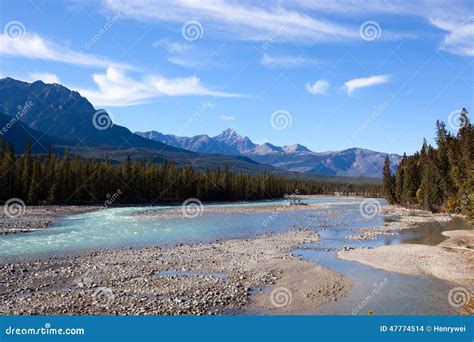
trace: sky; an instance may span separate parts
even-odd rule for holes
[[[176,1],[154,0],[114,1],[0,0],[0,76],[32,81],[41,80],[47,83],[60,83],[88,98],[96,109],[107,109],[115,123],[136,131],[156,130],[163,133],[187,136],[206,134],[213,136],[230,127],[258,143],[270,142],[281,146],[299,143],[317,152],[358,147],[389,153],[412,153],[419,149],[424,137],[433,143],[435,121],[443,120],[454,134],[457,130],[457,117],[462,106],[474,111],[474,2],[429,0],[411,1],[366,0],[326,1],[295,0],[291,1]]]

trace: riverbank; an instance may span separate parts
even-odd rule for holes
[[[275,214],[286,212],[291,212],[301,210],[327,210],[337,206],[354,204],[354,202],[348,201],[313,203],[307,203],[303,200],[301,204],[290,204],[290,200],[275,204],[267,204],[263,201],[254,202],[255,204],[248,206],[238,205],[246,203],[242,202],[237,202],[233,205],[229,203],[220,206],[203,204],[202,207],[195,207],[192,213],[199,213],[199,216],[210,214],[220,214],[224,215],[243,214],[251,215],[260,214]],[[146,219],[172,218],[183,217],[183,208],[181,206],[163,209],[149,209],[138,212],[133,216]],[[312,199],[319,198],[319,196],[308,196],[307,199]]]
[[[346,239],[351,240],[373,240],[385,236],[391,236],[399,234],[402,231],[409,229],[417,229],[420,224],[431,222],[445,224],[453,219],[453,216],[442,213],[433,213],[429,211],[418,209],[411,209],[393,205],[386,205],[380,207],[384,217],[384,221],[383,225],[373,226],[362,226],[357,230],[361,231],[357,234],[347,236]]]
[[[0,211],[0,235],[30,232],[35,230],[47,228],[59,218],[64,216],[89,212],[103,208],[99,206],[71,206],[49,205],[43,206],[27,206],[22,213],[8,216],[5,210]]]
[[[270,310],[283,313],[295,310],[315,309],[322,304],[343,297],[352,284],[336,273],[287,253],[295,246],[319,240],[319,236],[312,231],[298,230],[276,235],[264,236],[246,240],[231,240],[206,244],[182,245],[164,248],[156,247],[133,249],[104,250],[73,257],[55,258],[26,262],[0,264],[0,291],[1,297],[0,314],[33,315],[96,315],[101,314],[124,315],[197,315],[231,313],[247,307],[262,310]]]
[[[377,268],[392,272],[414,275],[421,275],[425,274],[456,283],[474,289],[474,231],[470,230],[457,230],[455,231],[446,231],[441,234],[449,238],[437,245],[433,246],[414,244],[407,244],[383,246],[372,249],[362,249],[344,250],[337,253],[338,258],[350,261],[354,261]]]

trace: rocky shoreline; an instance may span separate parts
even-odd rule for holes
[[[382,207],[385,223],[379,226],[367,226],[359,228],[360,233],[353,235],[347,236],[346,239],[351,240],[374,240],[380,237],[397,235],[401,231],[408,229],[415,229],[422,223],[433,222],[442,223],[446,223],[452,220],[453,216],[441,213],[432,213],[428,211],[419,209],[408,209],[400,206],[392,205],[387,205]]]
[[[296,245],[320,240],[313,231],[299,230],[247,240],[232,240],[207,244],[183,245],[163,248],[155,247],[132,249],[104,250],[74,257],[53,258],[26,262],[0,264],[0,314],[5,315],[163,315],[200,315],[236,313],[245,308],[281,312],[317,307],[326,302],[338,299],[345,295],[352,284],[336,273],[287,253]]]
[[[21,214],[17,213],[7,215],[8,210],[0,211],[0,235],[14,234],[19,233],[24,233],[46,228],[55,222],[58,218],[69,215],[85,213],[103,208],[99,206],[61,206],[50,205],[46,206],[30,206],[24,207]]]

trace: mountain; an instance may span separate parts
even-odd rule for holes
[[[260,154],[255,153],[247,155],[252,159],[261,163],[269,164],[284,170],[345,176],[359,176],[381,178],[384,159],[387,154],[359,148],[353,148],[341,151],[320,153],[309,151],[293,151],[285,147],[283,152],[278,153]],[[394,172],[402,156],[394,154],[390,154],[389,156]]]
[[[245,156],[259,163],[272,165],[284,171],[300,172],[340,176],[381,178],[384,159],[387,154],[360,148],[353,148],[341,151],[329,152],[313,152],[303,145],[297,144],[281,147],[269,143],[255,144],[247,137],[239,134],[233,129],[229,128],[213,138],[203,134],[193,137],[180,137],[172,135],[166,135],[155,131],[147,132],[136,132],[138,135],[165,143],[169,145],[202,153],[219,153]],[[394,172],[402,156],[390,153],[389,157],[392,163]]]
[[[21,121],[34,130],[57,136],[69,137],[91,145],[120,146],[126,145],[135,147],[152,148],[176,152],[176,149],[156,141],[152,141],[136,135],[126,128],[121,126],[115,125],[105,129],[97,129],[102,128],[101,124],[113,123],[111,117],[104,111],[97,111],[88,100],[77,92],[69,89],[59,84],[46,84],[41,81],[30,83],[17,80],[7,77],[0,80],[0,112],[19,117]],[[20,112],[21,108],[27,108]]]
[[[9,143],[13,144],[15,148],[15,152],[20,153],[24,152],[28,141],[32,141],[32,151],[35,153],[47,153],[50,146],[56,146],[52,150],[53,152],[60,153],[64,151],[64,146],[71,145],[73,142],[65,138],[55,137],[38,131],[31,128],[27,125],[20,121],[17,121],[11,116],[0,112],[0,127],[2,128],[0,131],[0,140],[3,139]]]
[[[114,124],[109,127],[112,118],[103,110],[96,110],[90,102],[78,93],[58,84],[46,84],[40,81],[29,83],[6,77],[0,80],[0,136],[15,146],[17,152],[22,152],[29,139],[33,144],[33,153],[45,153],[50,146],[53,151],[62,153],[66,150],[70,154],[88,158],[108,159],[119,162],[129,156],[136,159],[143,158],[159,163],[172,160],[178,165],[191,165],[196,168],[201,169],[229,166],[233,171],[249,173],[274,172],[282,174],[282,171],[269,165],[263,165],[245,156],[225,153],[216,148],[208,153],[197,153],[192,151],[193,146],[206,146],[206,137],[197,137],[187,149],[181,148],[182,140],[179,144],[165,143],[140,136],[121,126]]]
[[[253,144],[249,138],[241,136],[233,129],[229,128],[217,136],[211,138],[207,135],[199,135],[191,137],[183,137],[172,135],[166,135],[156,131],[142,132],[134,132],[138,135],[150,139],[161,142],[168,145],[200,153],[213,153],[231,155],[244,155],[248,152],[253,150],[257,145]]]

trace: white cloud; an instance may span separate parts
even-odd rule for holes
[[[293,67],[297,67],[314,65],[321,64],[318,60],[310,58],[299,56],[290,56],[286,55],[276,56],[272,56],[264,53],[260,62],[263,65],[270,68],[285,67],[289,68]]]
[[[329,83],[325,80],[319,80],[313,83],[314,84],[308,83],[306,86],[306,90],[313,95],[319,94],[326,95],[329,87]]]
[[[355,16],[364,17],[368,15],[390,15],[422,17],[425,21],[446,33],[439,47],[442,50],[469,57],[474,56],[474,8],[471,1],[422,0],[417,1],[407,0],[398,1],[374,0],[356,0],[346,1],[320,0],[316,1],[312,0],[298,0],[301,6],[311,10],[316,10],[320,12],[335,15],[355,17]],[[382,36],[386,35],[385,29]]]
[[[147,22],[176,22],[178,30],[186,22],[192,19],[200,22],[206,32],[220,32],[229,37],[237,39],[258,41],[271,39],[277,35],[279,41],[325,41],[359,39],[358,27],[340,24],[313,17],[294,8],[284,8],[281,3],[274,2],[264,7],[243,3],[229,2],[220,0],[212,1],[135,0],[131,2],[125,1],[104,0],[107,6],[113,11],[119,11],[128,17]]]
[[[183,42],[175,41],[171,41],[167,39],[163,39],[156,41],[151,45],[155,48],[164,50],[167,54],[165,57],[168,62],[177,65],[188,68],[203,68],[208,65],[213,67],[211,68],[221,67],[222,65],[221,61],[217,60],[215,50],[208,48],[207,49],[199,48],[198,45],[183,40]]]
[[[184,53],[189,51],[191,47],[192,46],[188,43],[178,42],[173,42],[166,39],[162,39],[158,41],[156,41],[151,45],[155,48],[163,48],[169,53]]]
[[[133,69],[128,65],[114,62],[107,59],[90,54],[75,51],[69,48],[60,46],[54,43],[49,41],[38,35],[27,34],[20,37],[12,38],[6,34],[0,34],[0,55],[18,56],[31,59],[39,59],[59,62],[88,67],[101,67],[106,68],[112,66],[124,69]]]
[[[235,120],[235,117],[234,116],[222,115],[220,117],[221,120],[226,121],[231,121]]]
[[[29,75],[29,81],[32,82],[39,80],[43,81],[44,83],[48,83],[53,84],[51,83],[56,83],[60,84],[61,83],[57,75],[51,73],[45,72],[31,72],[27,75]]]
[[[346,82],[344,84],[345,89],[349,95],[352,95],[355,90],[359,89],[373,86],[386,83],[390,81],[390,76],[388,75],[374,75],[376,76],[365,77],[363,78],[353,79]]]
[[[183,78],[168,78],[158,75],[145,75],[139,79],[135,79],[126,75],[123,71],[115,68],[108,68],[105,74],[94,74],[93,79],[99,88],[98,90],[82,89],[77,89],[81,94],[89,99],[95,106],[127,106],[150,102],[161,96],[185,96],[189,95],[204,96],[229,97],[240,97],[244,95],[212,90],[202,85],[200,79],[194,76]]]
[[[456,54],[470,57],[474,56],[474,15],[470,16],[462,21],[454,21],[437,18],[433,18],[431,21],[434,25],[445,31],[450,32],[445,37],[439,46],[439,50],[445,50]]]

